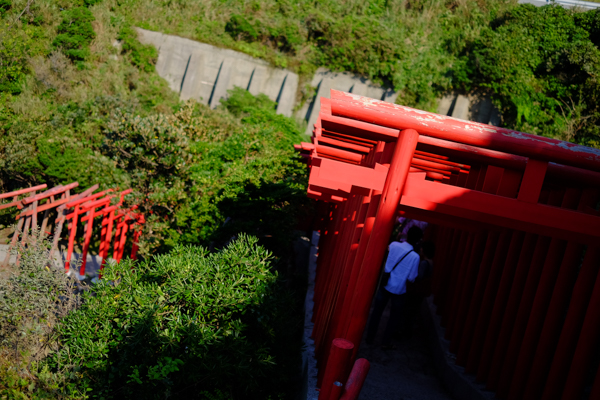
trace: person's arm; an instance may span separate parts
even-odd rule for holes
[[[412,261],[411,267],[407,280],[411,282],[414,282],[418,275],[419,271],[419,262],[420,258],[418,257],[417,257],[410,261]]]

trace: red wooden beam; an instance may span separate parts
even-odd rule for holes
[[[600,170],[600,150],[558,140],[479,123],[470,122],[389,103],[338,91],[332,89],[330,102],[332,115],[346,117],[395,129],[414,129],[423,135],[505,152],[546,161],[551,161],[597,171]]]
[[[467,219],[472,219],[508,228],[513,228],[546,235],[550,232],[556,237],[575,240],[584,243],[596,243],[600,238],[600,218],[574,211],[541,204],[534,204],[504,197],[462,188],[424,180],[410,174],[405,186],[401,204],[448,214]]]

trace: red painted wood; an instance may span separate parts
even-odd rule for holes
[[[331,392],[332,386],[336,381],[341,382],[346,382],[348,375],[350,371],[349,368],[352,351],[355,347],[353,343],[347,340],[341,338],[337,338],[332,342],[329,353],[329,361],[325,369],[323,381],[318,399],[321,400],[338,400],[331,397]]]
[[[477,123],[460,120],[368,98],[332,90],[331,95],[331,110],[333,115],[351,118],[396,129],[413,129],[425,135],[489,149],[508,152],[513,154],[595,170],[600,170],[600,150],[596,150],[570,143],[557,140]]]
[[[547,161],[530,160],[528,160],[517,199],[520,201],[532,203],[537,203],[540,195],[548,165]]]
[[[505,349],[506,354],[504,358],[504,362],[500,376],[497,396],[507,398],[516,369],[520,370],[517,365],[517,361],[520,353],[521,347],[531,312],[532,307],[544,267],[552,268],[554,264],[558,264],[564,254],[565,246],[557,241],[553,241],[546,237],[540,237],[527,274],[527,280],[523,289],[519,302],[515,320],[508,345]],[[540,288],[542,291],[546,288]]]
[[[549,371],[552,359],[559,339],[564,317],[567,311],[569,301],[576,278],[582,251],[584,246],[576,243],[569,243],[566,249],[560,268],[552,296],[541,331],[537,339],[539,342],[532,345],[535,349],[535,354],[530,368],[526,375],[527,383],[523,396],[524,399],[540,398],[542,389]]]
[[[523,394],[532,365],[536,349],[536,345],[539,340],[546,315],[549,310],[550,302],[565,252],[567,246],[567,242],[556,239],[552,239],[549,250],[538,285],[525,332],[519,352],[508,397],[511,399],[518,399],[522,398]],[[579,199],[580,191],[574,189],[568,191],[563,198],[562,205],[563,208],[575,208]]]
[[[498,337],[514,277],[517,270],[526,268],[531,259],[531,251],[521,249],[530,249],[535,243],[534,235],[525,235],[519,231],[514,231],[501,235],[501,241],[496,252],[498,259],[494,261],[486,289],[484,299],[480,311],[475,337],[476,342],[470,351],[467,366],[468,371],[477,368],[477,380],[483,382],[487,380],[492,366],[492,361],[498,341]]]
[[[417,177],[409,176],[406,184],[401,202],[402,205],[430,210],[449,214],[466,219],[481,221],[502,227],[513,228],[517,227],[521,230],[542,234],[552,232],[555,237],[566,239],[580,240],[585,243],[594,243],[600,239],[600,232],[597,228],[600,224],[600,217],[591,216],[579,212],[542,204],[533,204],[503,197],[439,183],[422,180]]]
[[[501,386],[510,383],[523,329],[523,317],[528,315],[530,307],[529,299],[533,299],[535,278],[539,277],[550,243],[550,237],[538,236],[530,263],[520,262],[516,271],[497,342],[493,360],[486,386],[488,389],[497,391],[498,396],[506,397]],[[530,253],[532,248],[523,246],[522,252]]]
[[[369,361],[363,358],[361,358],[356,360],[349,376],[347,382],[344,386],[343,392],[339,400],[357,400],[359,396],[367,376],[370,369],[370,365]]]
[[[464,284],[460,288],[460,301],[456,303],[455,324],[454,322],[450,346],[450,351],[457,354],[459,347],[461,338],[465,333],[465,324],[470,305],[472,301],[479,269],[481,268],[481,264],[487,240],[487,232],[481,232],[477,231],[475,236],[464,280]],[[465,361],[463,357],[463,362],[457,364],[465,366]]]
[[[468,307],[468,312],[463,333],[460,337],[460,342],[457,357],[457,364],[467,366],[469,351],[474,345],[474,335],[477,324],[477,320],[485,294],[486,285],[489,278],[500,236],[498,232],[493,231],[488,233],[483,256],[480,267],[477,273],[477,277],[471,301]],[[472,368],[469,372],[473,372]]]
[[[598,274],[595,283],[586,312],[585,316],[573,358],[571,363],[564,390],[562,396],[562,400],[578,399],[582,398],[586,376],[586,371],[589,371],[598,352],[599,347],[600,329],[600,274]],[[600,265],[600,254],[596,253],[595,258],[596,264]]]
[[[551,365],[541,399],[544,400],[553,400],[561,398],[570,368],[586,314],[587,309],[598,273],[600,265],[600,247],[588,247],[583,263],[579,272],[567,313],[556,350]]]
[[[376,287],[379,270],[393,226],[397,209],[404,187],[410,166],[410,161],[416,148],[419,134],[412,130],[405,130],[400,133],[390,168],[369,242],[366,249],[360,279],[361,285],[358,289],[355,303],[351,307],[353,312],[347,338],[354,343],[360,343],[369,312],[371,303]],[[355,358],[356,349],[352,357]]]
[[[456,273],[453,274],[457,279],[451,283],[451,289],[449,301],[449,306],[446,311],[447,317],[445,336],[448,340],[451,340],[454,328],[457,318],[458,308],[463,291],[470,259],[474,251],[474,241],[479,232],[469,231],[467,235],[467,239],[465,247],[460,253],[459,261],[457,267]],[[450,351],[455,352],[456,343]]]
[[[449,280],[444,295],[443,305],[442,303],[438,309],[442,318],[441,319],[441,325],[447,328],[451,310],[451,304],[455,288],[457,284],[460,270],[461,261],[465,251],[468,241],[469,232],[463,229],[460,233],[460,238],[455,251],[453,251],[451,259],[447,260],[450,266]]]

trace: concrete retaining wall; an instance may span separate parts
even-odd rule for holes
[[[217,106],[227,95],[227,91],[235,86],[243,87],[253,94],[265,93],[271,100],[278,102],[277,112],[287,116],[292,116],[298,84],[298,75],[288,70],[273,68],[266,62],[232,50],[224,49],[176,36],[136,28],[141,43],[154,45],[160,51],[156,67],[158,74],[166,80],[172,90],[178,92],[183,100],[192,98],[213,108]]]
[[[307,122],[306,134],[310,136],[319,113],[321,97],[329,98],[331,88],[394,103],[398,94],[389,87],[382,87],[359,75],[346,72],[333,72],[320,67],[309,84],[316,88],[315,95],[294,113],[299,81],[298,75],[288,70],[275,68],[265,61],[231,50],[217,47],[172,35],[137,28],[140,42],[153,45],[158,49],[159,53],[156,69],[159,75],[167,81],[171,89],[179,93],[181,100],[193,99],[214,108],[227,96],[227,91],[236,86],[244,88],[254,95],[261,93],[265,94],[272,100],[277,102],[277,112],[286,116],[295,116],[298,121]],[[440,100],[438,113],[466,120],[499,125],[500,117],[488,98],[450,94]]]
[[[473,95],[466,96],[461,94],[452,93],[442,98],[439,103],[437,113],[443,115],[451,116],[455,118],[488,124],[496,126],[500,126],[501,121],[499,111],[493,106],[490,97]]]

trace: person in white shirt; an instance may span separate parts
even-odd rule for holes
[[[366,340],[367,344],[372,344],[375,338],[382,314],[389,300],[391,300],[391,310],[390,317],[386,326],[382,342],[383,347],[390,346],[393,335],[401,323],[401,316],[406,290],[406,281],[412,282],[417,278],[420,259],[419,254],[413,249],[421,239],[424,232],[419,228],[414,226],[409,229],[406,242],[392,242],[389,246],[389,252],[385,266],[385,272],[390,274],[387,282],[382,282],[382,286],[375,297],[374,307],[368,327]]]

